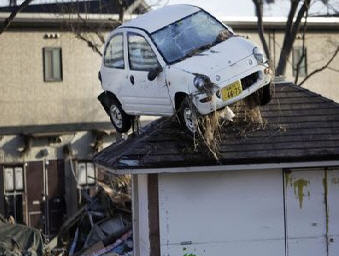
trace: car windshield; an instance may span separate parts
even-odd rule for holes
[[[200,11],[196,13],[163,28],[153,33],[152,38],[165,59],[170,64],[191,56],[209,48],[216,44],[228,39],[232,34],[229,30],[213,17],[204,11]]]

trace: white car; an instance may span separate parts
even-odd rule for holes
[[[145,115],[170,116],[177,113],[182,124],[193,134],[196,130],[196,113],[204,115],[223,108],[254,93],[258,98],[261,105],[268,103],[271,97],[270,92],[271,76],[269,66],[261,49],[252,42],[234,34],[231,28],[227,26],[199,7],[188,5],[171,5],[149,12],[123,24],[111,32],[105,45],[102,65],[99,73],[99,77],[104,91],[98,98],[104,107],[116,129],[120,132],[125,132],[129,130],[134,116]]]

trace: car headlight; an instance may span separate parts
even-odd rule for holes
[[[253,49],[253,54],[255,58],[259,64],[263,64],[264,62],[264,54],[260,48],[256,47],[254,48]]]
[[[194,86],[199,90],[203,90],[207,84],[208,85],[210,83],[210,79],[208,77],[199,75],[197,76],[195,76],[193,82]]]

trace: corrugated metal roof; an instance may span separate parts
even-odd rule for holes
[[[220,145],[220,153],[218,162],[207,150],[202,149],[194,150],[192,139],[181,130],[176,122],[169,119],[163,118],[151,124],[142,135],[131,137],[126,141],[119,144],[114,144],[105,149],[93,158],[96,163],[105,167],[112,169],[162,168],[175,167],[224,165],[266,163],[277,163],[305,161],[339,160],[339,104],[305,89],[289,84],[280,84],[276,86],[275,96],[271,103],[261,108],[261,114],[266,123],[265,127],[252,126],[245,123],[230,123],[222,129],[222,139]]]

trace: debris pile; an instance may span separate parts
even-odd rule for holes
[[[132,224],[131,200],[127,190],[129,179],[127,175],[116,178],[120,181],[109,185],[102,182],[98,182],[99,188],[95,196],[91,197],[84,191],[82,195],[86,202],[83,207],[63,224],[57,237],[50,242],[51,255],[64,255],[75,256],[79,255],[88,256],[111,255],[109,256],[126,255],[133,255]],[[119,192],[113,187],[118,185]]]
[[[28,227],[20,224],[15,224],[12,220],[8,221],[0,215],[0,255],[7,256],[23,256],[21,255],[42,256],[43,254],[43,240],[39,231],[33,228]]]
[[[219,150],[219,144],[221,140],[222,133],[227,131],[227,129],[236,126],[239,130],[240,134],[242,131],[245,135],[248,130],[264,129],[265,123],[261,115],[260,109],[257,104],[252,97],[249,97],[237,102],[229,107],[224,108],[223,110],[215,111],[207,115],[201,116],[198,120],[198,132],[194,139],[195,143],[195,149],[199,144],[206,146],[214,158],[218,160]]]

